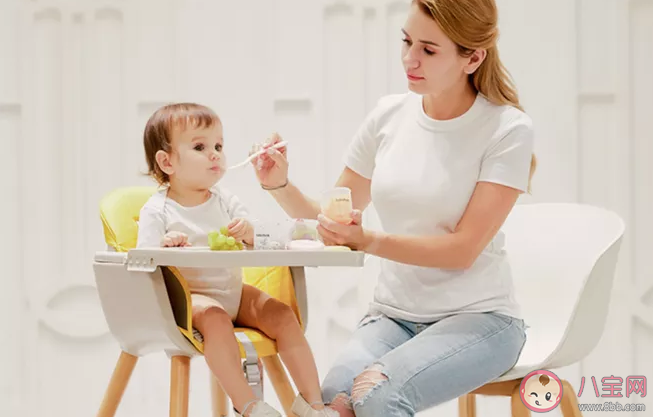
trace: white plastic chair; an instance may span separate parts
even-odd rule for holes
[[[532,371],[543,369],[551,371],[579,362],[594,349],[601,337],[608,312],[615,271],[625,226],[621,218],[613,212],[594,206],[566,203],[516,205],[502,229],[506,236],[506,245],[514,280],[517,298],[528,326],[526,344],[515,367],[495,381],[459,398],[459,417],[476,417],[475,395],[494,395],[511,396],[512,417],[530,416],[530,411],[522,402],[519,391],[522,379]],[[563,394],[560,408],[565,417],[581,417],[574,389],[567,381],[563,381]]]

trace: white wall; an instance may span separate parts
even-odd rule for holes
[[[212,105],[224,121],[228,152],[232,162],[246,156],[251,144],[278,130],[290,143],[291,177],[304,190],[315,194],[333,182],[341,168],[340,159],[349,138],[379,96],[406,89],[399,61],[400,32],[408,1],[250,0],[246,1],[183,0],[0,0],[0,136],[3,152],[0,174],[3,179],[1,214],[5,221],[0,242],[3,270],[0,310],[4,333],[0,358],[0,416],[87,416],[95,413],[118,354],[118,347],[108,333],[94,289],[91,261],[94,251],[104,248],[97,208],[100,196],[117,186],[150,183],[139,173],[145,170],[140,136],[146,119],[157,106],[169,101],[190,100]],[[524,105],[535,120],[540,167],[534,183],[534,195],[522,201],[584,201],[617,210],[629,224],[608,327],[599,347],[583,363],[560,372],[578,388],[580,377],[653,375],[653,281],[651,277],[653,241],[653,167],[653,135],[650,130],[653,56],[653,0],[499,0],[502,33],[501,54],[518,84]],[[323,375],[370,297],[374,268],[361,277],[349,270],[310,272],[311,323],[308,333]],[[117,416],[166,415],[169,367],[163,354],[140,360]],[[256,185],[251,171],[246,169],[229,174],[225,181],[264,218],[283,214]],[[209,415],[208,373],[200,359],[192,367],[191,415]],[[508,399],[480,399],[481,416],[507,415]],[[454,402],[423,414],[457,416]],[[641,400],[653,409],[650,396]]]

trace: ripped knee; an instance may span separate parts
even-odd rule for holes
[[[384,383],[388,381],[388,377],[383,371],[383,365],[379,364],[374,364],[365,370],[355,378],[352,390],[351,400],[352,404],[360,404],[364,402],[374,390]]]

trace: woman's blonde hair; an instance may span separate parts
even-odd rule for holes
[[[510,75],[500,59],[497,44],[499,33],[497,26],[498,20],[498,11],[494,0],[413,0],[413,3],[418,3],[422,12],[431,17],[457,46],[461,56],[470,56],[476,49],[485,49],[487,53],[485,59],[475,72],[470,75],[470,80],[476,89],[491,102],[498,105],[510,105],[524,111],[519,101],[517,90],[512,82]],[[533,153],[531,160],[529,180],[529,193],[531,180],[536,168],[537,160]]]

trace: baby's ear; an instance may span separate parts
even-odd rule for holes
[[[170,175],[174,173],[174,170],[171,164],[170,160],[170,156],[166,151],[160,150],[156,152],[155,158],[158,166],[165,174]]]

